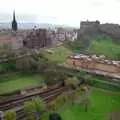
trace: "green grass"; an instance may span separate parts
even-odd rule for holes
[[[100,42],[95,40],[93,40],[88,50],[90,52],[88,53],[102,54],[103,54],[109,58],[116,59],[114,58],[119,59],[120,59],[120,45],[112,42],[111,40],[101,40]]]
[[[120,42],[116,42],[120,40],[113,39],[112,37],[111,37],[107,35],[101,34],[95,34],[93,35],[89,35],[85,37],[87,38],[82,38],[79,40],[77,40],[73,42],[65,42],[65,46],[75,52],[85,54],[95,54],[99,55],[103,54],[104,55],[109,59],[120,59]]]
[[[97,89],[92,92],[91,100],[92,102],[92,107],[87,111],[89,112],[85,112],[84,108],[81,106],[76,104],[74,105],[68,106],[70,107],[65,108],[61,114],[61,115],[63,119],[64,120],[108,120],[108,115],[109,117],[110,112],[112,112],[116,110],[120,110],[120,93],[116,93],[115,95],[115,93],[103,91]]]
[[[40,84],[41,84],[41,83],[43,79],[40,75],[15,75],[17,76],[12,76],[5,79],[5,77],[1,83],[0,81],[0,94],[8,93],[18,90],[24,89],[25,87],[36,86]]]
[[[65,61],[66,57],[67,57],[72,53],[69,49],[64,47],[65,46],[56,46],[58,47],[51,48],[46,50],[46,48],[44,52],[45,57],[54,62],[60,62]],[[49,50],[54,52],[51,54],[46,51]]]

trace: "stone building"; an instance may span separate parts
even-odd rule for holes
[[[78,39],[79,39],[87,35],[92,34],[97,34],[95,33],[100,34],[107,35],[111,37],[117,41],[118,43],[120,40],[119,41],[120,37],[120,25],[118,24],[114,24],[110,23],[100,24],[101,23],[97,20],[95,21],[82,21],[80,24],[80,29],[78,31]]]
[[[49,35],[52,41],[52,45],[55,45],[60,43],[66,40],[73,41],[77,39],[77,31],[76,31],[72,29],[60,28],[57,28],[49,30]]]
[[[72,29],[58,28],[56,30],[56,36],[59,41],[61,41],[68,40],[73,41],[77,39],[77,32]]]
[[[86,20],[88,21],[82,21],[80,24],[80,28],[83,29],[84,28],[85,29],[86,28],[99,27],[100,23],[98,20],[94,21],[90,21]]]
[[[18,30],[16,33],[16,31],[6,30],[2,31],[1,29],[0,34],[0,46],[1,48],[5,46],[6,46],[12,49],[18,49],[22,47],[23,45],[23,39],[25,35],[26,31],[22,30]]]
[[[100,30],[100,22],[98,20],[94,21],[87,21],[89,20],[80,22],[80,29],[78,31],[78,39],[82,39],[80,38],[85,37],[86,34],[90,34],[99,32]]]
[[[57,28],[55,29],[34,29],[24,38],[23,43],[25,47],[30,48],[37,48],[48,47],[52,45],[56,45],[64,41],[64,40],[68,40],[73,41],[77,39],[77,32],[72,30],[67,30],[63,28]]]
[[[47,30],[45,29],[34,29],[24,38],[23,43],[23,45],[28,48],[39,48],[46,47],[51,45],[51,38],[50,38]]]

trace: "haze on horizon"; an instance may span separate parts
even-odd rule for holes
[[[1,0],[0,3],[0,22],[11,22],[13,10],[17,11],[16,12],[16,17],[18,22],[36,22],[41,23],[60,24],[65,24],[67,25],[79,27],[80,21],[85,20],[100,20],[100,22],[105,23],[107,22],[112,23],[116,23],[120,24],[120,13],[119,15],[120,7],[120,0]]]

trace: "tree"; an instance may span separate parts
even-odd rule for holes
[[[61,116],[57,113],[53,113],[49,115],[49,120],[62,120]]]
[[[32,101],[35,106],[36,112],[42,113],[46,111],[46,106],[44,101],[42,101],[44,100],[38,97],[36,99],[35,97]]]
[[[80,82],[77,77],[69,77],[69,78],[65,80],[65,84],[69,86],[70,85],[75,88],[77,88],[80,83]]]
[[[25,115],[26,115],[28,120],[35,120],[35,116],[34,115],[35,111],[35,107],[34,102],[33,104],[30,100],[30,102],[25,102],[24,105],[24,109]]]
[[[41,98],[37,97],[37,98],[32,99],[32,101],[26,102],[24,105],[24,110],[26,115],[28,119],[28,120],[32,120],[39,119],[41,114],[43,114],[45,112],[46,108],[46,106],[44,102]]]
[[[85,112],[89,111],[88,110],[89,107],[90,109],[91,104],[90,93],[91,95],[91,90],[86,87],[84,87],[84,91],[85,91],[82,96],[77,96],[76,101],[75,99],[75,103],[80,104],[84,106]]]
[[[47,63],[44,59],[39,59],[38,61],[37,72],[41,72],[39,73],[44,72],[45,67],[46,69]]]
[[[16,68],[21,71],[28,71],[34,69],[38,68],[37,67],[37,62],[31,57],[27,57],[29,56],[22,58],[17,60],[16,63]]]
[[[84,75],[83,79],[84,77],[84,83],[86,84],[90,84],[91,86],[92,82],[92,76],[88,74]]]
[[[45,83],[50,84],[48,85],[55,84],[62,81],[63,83],[64,79],[66,79],[66,73],[65,75],[63,71],[59,71],[61,70],[53,64],[53,66],[51,63],[51,67],[50,65],[45,71],[44,70],[46,79]]]
[[[10,110],[6,112],[5,113],[5,120],[16,120],[16,115],[15,111],[11,110]]]

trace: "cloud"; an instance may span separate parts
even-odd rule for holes
[[[22,21],[26,22],[35,21],[37,20],[37,16],[35,15],[30,14],[32,15],[29,14],[21,14],[17,13],[19,14],[16,13],[16,19],[20,22],[24,22]],[[11,13],[5,13],[7,12],[3,13],[0,13],[0,22],[11,22],[13,18],[13,13],[9,14]]]
[[[104,23],[107,22],[120,23],[120,15],[118,14],[120,10],[120,0],[1,0],[0,9],[0,11],[7,13],[8,14],[0,14],[0,21],[5,21],[3,20],[11,21],[13,9],[14,10],[15,8],[18,21],[33,21],[44,22],[62,24],[67,24],[79,26],[81,20],[95,20],[97,19]]]
[[[91,3],[92,6],[96,6],[97,7],[105,5],[104,4],[104,3],[99,1],[95,1]]]
[[[114,1],[120,2],[120,0],[116,0]]]

